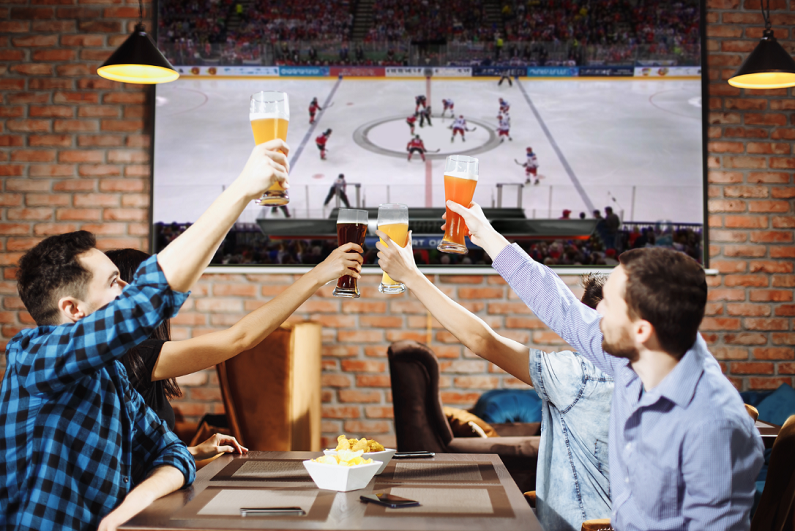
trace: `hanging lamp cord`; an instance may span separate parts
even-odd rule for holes
[[[765,32],[771,31],[771,27],[772,25],[770,21],[770,0],[767,0],[767,4],[765,9],[764,0],[760,0],[760,8],[761,8],[765,25]]]

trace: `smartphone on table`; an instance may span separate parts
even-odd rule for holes
[[[241,517],[261,515],[282,515],[305,516],[306,512],[300,507],[263,507],[259,508],[240,508]]]
[[[435,453],[428,451],[411,451],[409,452],[396,452],[393,457],[397,459],[406,458],[431,458],[435,457]]]
[[[373,503],[391,508],[398,508],[419,506],[420,504],[418,501],[400,497],[391,494],[383,493],[375,493],[371,495],[364,495],[360,496],[360,500],[367,503]]]

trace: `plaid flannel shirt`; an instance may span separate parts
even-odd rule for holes
[[[16,335],[6,347],[7,367],[0,394],[0,528],[44,530],[49,529],[95,529],[101,520],[122,501],[133,487],[132,463],[143,463],[147,474],[157,467],[166,465],[174,467],[184,474],[186,487],[194,481],[195,463],[187,448],[144,403],[139,393],[132,389],[119,359],[129,349],[145,340],[164,319],[174,316],[188,295],[171,290],[154,256],[140,266],[135,279],[116,300],[76,323],[27,329]]]

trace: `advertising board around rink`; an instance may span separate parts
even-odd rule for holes
[[[386,67],[385,70],[386,77],[473,77],[473,67]]]

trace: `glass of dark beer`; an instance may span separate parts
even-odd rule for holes
[[[346,209],[340,209],[338,214],[337,225],[338,245],[341,246],[347,243],[355,243],[363,247],[368,224],[368,213],[366,210]],[[346,275],[339,278],[337,285],[332,294],[337,297],[360,298],[360,293],[358,287],[356,278],[350,275]]]

